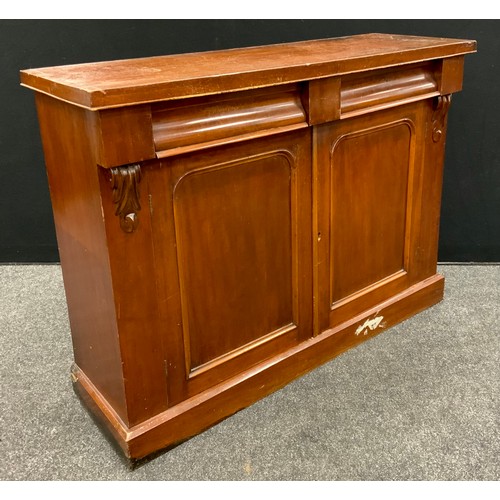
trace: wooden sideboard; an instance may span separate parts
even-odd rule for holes
[[[108,428],[128,458],[137,459],[188,438],[276,390],[297,377],[442,299],[444,279],[436,271],[439,217],[447,115],[452,92],[461,91],[464,55],[475,51],[475,41],[376,34],[250,48],[25,70],[21,72],[21,84],[35,91],[76,360],[71,373],[75,388],[96,417]]]

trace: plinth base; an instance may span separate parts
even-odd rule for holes
[[[97,419],[111,435],[129,460],[136,460],[158,451],[175,445],[195,435],[284,386],[288,383],[351,348],[421,311],[437,303],[443,298],[444,278],[436,274],[342,324],[258,364],[247,370],[131,428],[127,427],[111,406],[77,365],[73,365],[72,376],[75,390]]]

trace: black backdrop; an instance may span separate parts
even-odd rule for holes
[[[0,25],[1,68],[0,89],[0,143],[2,153],[0,157],[0,262],[47,262],[59,260],[42,151],[32,92],[19,86],[19,69],[76,63],[249,46],[372,32],[396,33],[474,39],[478,40],[478,53],[466,57],[463,92],[454,95],[450,112],[446,156],[439,256],[439,261],[500,261],[500,22],[492,20],[167,20],[1,20]]]

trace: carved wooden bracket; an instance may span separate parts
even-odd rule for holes
[[[123,231],[129,233],[134,231],[138,225],[137,213],[141,208],[139,200],[139,185],[141,178],[141,171],[139,163],[134,165],[112,168],[110,169],[111,177],[113,202],[117,205],[115,215],[120,216],[120,225]]]
[[[432,117],[432,138],[435,143],[439,142],[443,134],[443,130],[445,123],[446,118],[451,100],[451,94],[447,94],[449,95],[439,96],[437,99]]]

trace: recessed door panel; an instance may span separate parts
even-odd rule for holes
[[[273,333],[295,327],[292,294],[293,269],[292,262],[292,163],[287,155],[279,153],[193,171],[182,177],[174,188],[174,213],[180,281],[187,368],[190,374],[246,345]]]
[[[344,135],[335,143],[331,157],[331,236],[330,300],[332,307],[337,302],[368,286],[404,269],[404,258],[408,180],[412,129],[408,122],[403,121]]]

